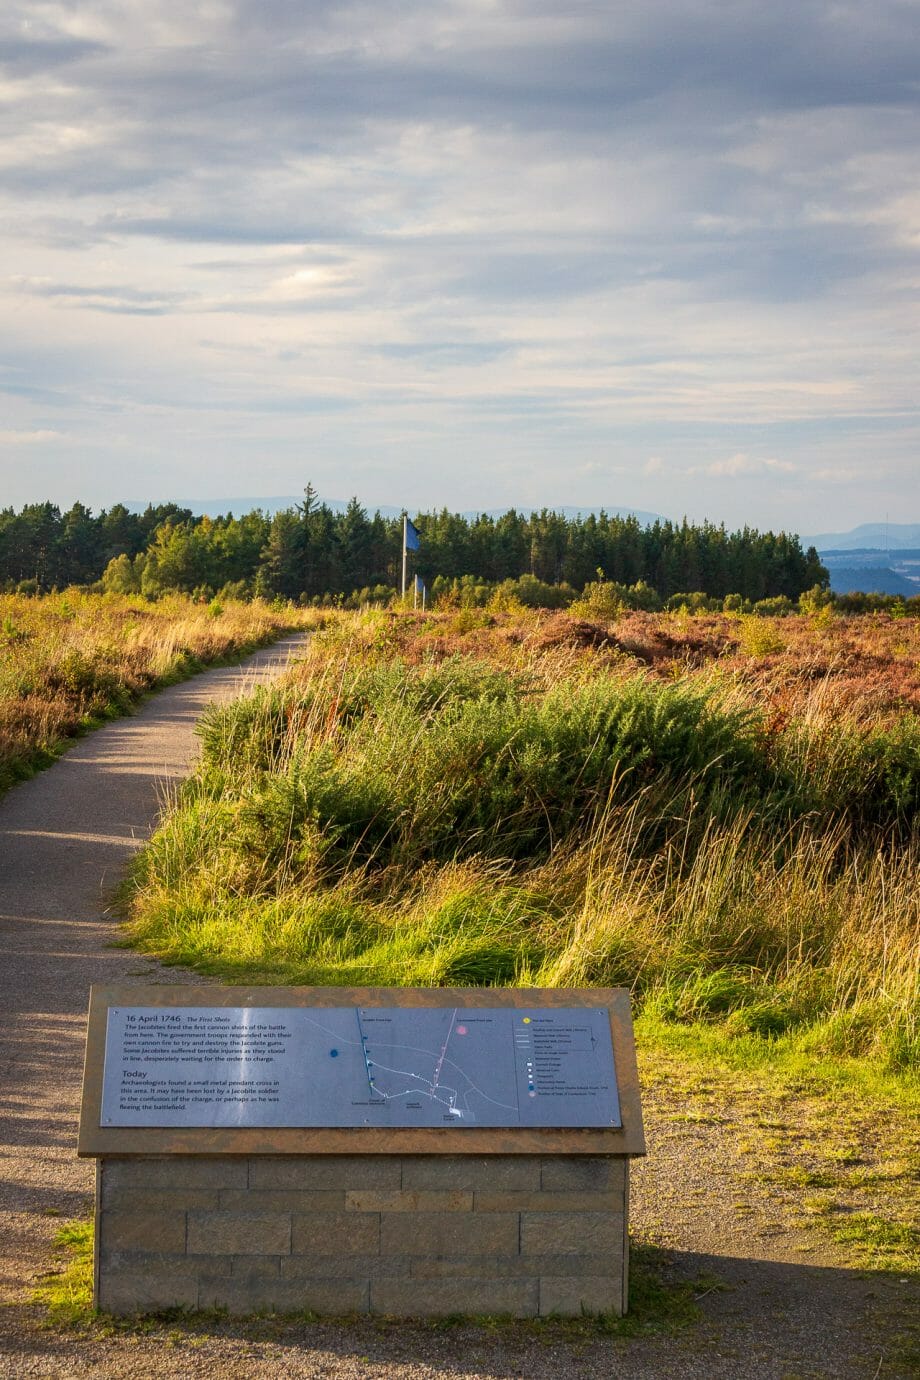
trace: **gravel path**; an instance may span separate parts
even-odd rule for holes
[[[106,900],[134,852],[151,833],[168,789],[187,773],[197,748],[195,725],[209,701],[231,698],[280,672],[304,643],[303,634],[278,642],[248,658],[243,667],[218,667],[154,695],[133,716],[120,719],[77,741],[58,763],[0,798],[0,1009],[6,1014],[0,1025],[0,1299],[23,1299],[36,1272],[47,1264],[49,1244],[56,1230],[52,1214],[71,1216],[84,1212],[92,1187],[93,1165],[74,1158],[74,1124],[78,1115],[88,992],[92,983],[157,980],[158,967],[128,951],[111,948],[115,925],[106,912]],[[168,981],[182,981],[182,975],[170,972]]]
[[[917,1374],[896,1340],[920,1305],[915,1282],[859,1272],[791,1225],[781,1203],[747,1183],[740,1212],[737,1141],[742,1132],[729,1118],[681,1126],[684,1098],[662,1083],[645,1096],[651,1154],[635,1175],[634,1216],[637,1226],[674,1251],[673,1274],[696,1280],[703,1320],[675,1335],[568,1341],[521,1326],[494,1331],[472,1326],[421,1326],[366,1320],[352,1324],[176,1324],[108,1335],[45,1329],[30,1296],[36,1276],[49,1265],[58,1220],[87,1213],[92,1200],[92,1162],[77,1161],[74,1150],[88,990],[93,982],[180,982],[186,975],[110,945],[116,933],[105,902],[133,852],[149,836],[170,785],[187,773],[195,751],[194,725],[208,701],[230,698],[279,672],[304,641],[298,636],[254,655],[242,668],[216,669],[155,695],[135,714],[81,739],[56,765],[0,800],[0,1028],[0,1377],[206,1377],[211,1380],[245,1377],[384,1377],[388,1380],[556,1380],[560,1375],[635,1380],[651,1377],[711,1377],[715,1380],[872,1380]]]

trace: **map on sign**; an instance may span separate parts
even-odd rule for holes
[[[621,1125],[608,1011],[602,1008],[294,1008],[110,1008],[108,1016],[101,1122],[102,1126],[497,1127],[608,1127]]]

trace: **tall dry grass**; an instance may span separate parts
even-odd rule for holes
[[[144,692],[188,674],[200,666],[264,644],[288,628],[316,619],[317,615],[257,602],[201,605],[179,595],[152,604],[139,598],[91,594],[75,589],[37,598],[0,594],[0,788],[52,758],[64,741],[89,723],[127,710]]]
[[[476,656],[431,653],[432,623],[379,616],[344,620],[314,641],[311,657],[285,684],[208,716],[201,767],[139,862],[131,903],[133,934],[142,947],[226,977],[312,983],[628,985],[645,1008],[671,1021],[698,1021],[835,1055],[860,1055],[897,1070],[910,1068],[920,1052],[920,847],[916,828],[920,787],[920,728],[909,714],[878,720],[811,683],[800,688],[802,712],[781,716],[749,666],[686,662],[667,672],[618,648],[560,640],[537,622],[511,641],[502,622],[464,631],[477,637]]]

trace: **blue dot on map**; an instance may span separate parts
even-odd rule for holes
[[[339,1052],[337,1048],[330,1049],[330,1057],[334,1058],[338,1056]]]

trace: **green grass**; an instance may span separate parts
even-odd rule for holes
[[[805,1066],[824,1059],[837,1069],[889,1070],[911,1081],[917,1053],[916,935],[910,931],[917,869],[876,854],[861,877],[855,867],[835,869],[827,847],[805,841],[785,859],[776,859],[760,831],[744,824],[712,833],[686,864],[665,851],[643,856],[632,849],[628,816],[609,841],[525,870],[483,860],[423,866],[416,872],[373,879],[359,873],[325,886],[299,881],[249,889],[247,872],[256,861],[233,828],[233,809],[191,791],[156,836],[129,891],[132,943],[165,959],[230,981],[325,985],[402,985],[629,986],[644,1015],[676,1029],[702,1029],[750,1058],[797,1054]]]
[[[851,1214],[831,1229],[836,1241],[856,1246],[869,1266],[896,1272],[920,1270],[920,1231],[916,1226],[871,1212],[859,1212]]]
[[[229,980],[303,984],[629,986],[641,1010],[673,1025],[708,1023],[732,1038],[758,1037],[767,1049],[791,1039],[806,1058],[862,1059],[909,1077],[920,1055],[920,842],[903,812],[920,782],[920,755],[907,728],[869,737],[847,758],[843,728],[821,761],[801,723],[771,739],[753,710],[740,708],[717,682],[663,683],[576,666],[560,679],[458,659],[417,667],[389,658],[351,666],[346,654],[240,703],[213,710],[204,721],[202,765],[138,862],[128,893],[132,942],[162,958]]]
[[[879,1117],[886,1114],[920,1119],[920,1077],[915,1069],[906,1070],[854,1053],[845,1056],[832,1051],[816,1051],[807,1031],[805,1038],[797,1030],[770,1039],[751,1031],[739,1033],[730,1022],[676,1022],[649,1008],[638,1013],[635,1023],[636,1038],[647,1061],[679,1067],[682,1079],[703,1076],[718,1077],[725,1087],[757,1088],[764,1096],[813,1095],[842,1110],[855,1104]],[[840,1148],[840,1162],[845,1168],[848,1154],[855,1164],[859,1152],[851,1146],[850,1151]]]
[[[45,1307],[49,1323],[60,1326],[87,1326],[95,1316],[93,1304],[93,1220],[73,1220],[63,1225],[55,1237],[55,1244],[61,1262],[43,1275],[35,1291],[35,1301]]]
[[[861,1268],[920,1275],[920,1083],[914,1078],[886,1070],[873,1061],[859,1058],[809,1058],[789,1039],[767,1042],[756,1036],[733,1038],[705,1023],[678,1026],[644,1014],[635,1023],[641,1075],[648,1097],[656,1097],[657,1115],[665,1120],[724,1126],[723,1156],[739,1190],[750,1184],[765,1185],[771,1207],[793,1229],[798,1226],[844,1249],[846,1261]]]

